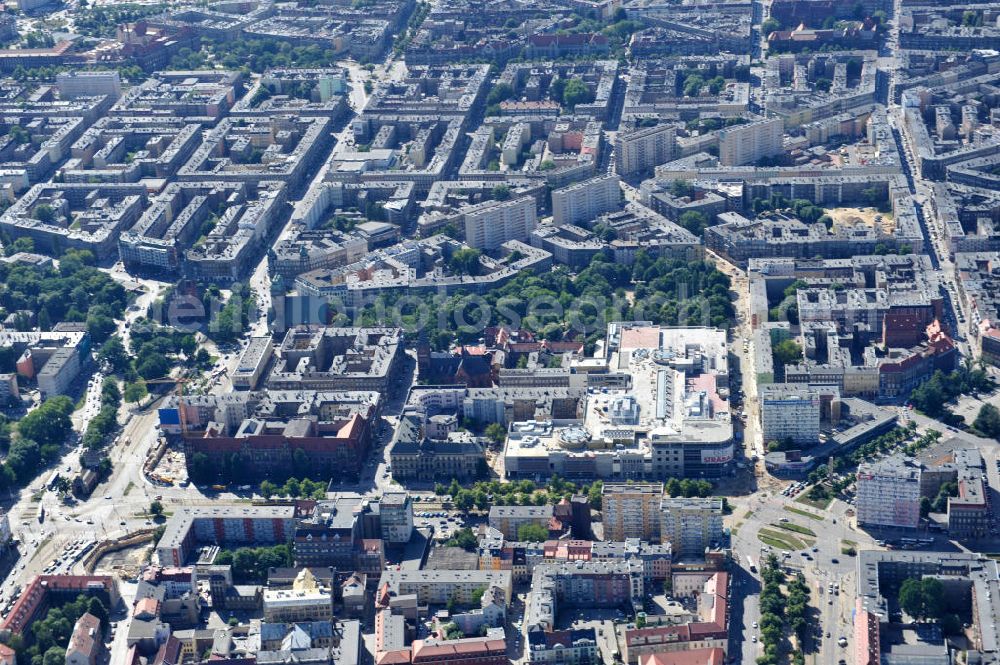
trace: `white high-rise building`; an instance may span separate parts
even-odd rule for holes
[[[529,196],[503,201],[489,201],[464,208],[463,215],[466,243],[471,247],[487,251],[493,251],[509,240],[528,241],[529,235],[536,227],[537,220],[535,199]]]
[[[657,540],[659,536],[658,506],[663,495],[664,483],[604,483],[602,490],[602,522],[605,541],[621,541],[631,538],[646,540]]]
[[[921,492],[921,467],[909,459],[898,457],[891,457],[880,461],[860,464],[857,473],[857,494],[856,499],[857,519],[858,525],[886,526],[915,528],[919,525]]]
[[[672,125],[660,125],[618,134],[615,145],[615,170],[620,175],[627,175],[648,170],[665,163],[674,158],[675,137],[676,131]]]
[[[804,384],[769,384],[760,386],[761,419],[764,443],[791,439],[795,444],[814,445],[819,439],[821,412],[821,404],[819,391]]]
[[[575,225],[592,220],[602,214],[618,210],[621,205],[621,197],[620,178],[614,174],[590,179],[552,191],[552,202],[553,220],[556,225],[568,224]]]
[[[719,131],[719,154],[720,164],[724,166],[737,166],[753,164],[765,157],[771,157],[781,154],[783,150],[783,120],[779,117],[747,124],[728,127]]]
[[[723,507],[721,498],[677,498],[662,498],[659,505],[660,521],[660,536],[661,542],[670,544],[675,556],[703,556],[706,548],[713,543],[720,543],[723,535]]]
[[[414,526],[412,504],[408,493],[401,491],[385,491],[379,505],[379,510],[382,538],[386,543],[395,544],[406,544],[411,538]]]
[[[63,99],[73,99],[80,97],[107,95],[111,96],[114,101],[121,97],[121,87],[120,76],[117,71],[89,72],[75,71],[59,73],[56,78],[57,86]]]

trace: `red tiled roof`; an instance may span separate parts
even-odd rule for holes
[[[506,642],[502,640],[476,639],[461,639],[428,644],[425,640],[414,640],[412,647],[412,662],[417,663],[423,662],[428,663],[434,663],[436,658],[446,658],[461,655],[465,656],[497,654],[506,654]]]
[[[722,665],[725,661],[725,655],[723,649],[715,647],[672,652],[658,653],[638,658],[639,665]]]

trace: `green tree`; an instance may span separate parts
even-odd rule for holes
[[[474,497],[471,492],[463,489],[453,496],[453,503],[457,509],[467,513],[474,505]]]
[[[781,23],[776,18],[770,17],[763,22],[761,28],[762,32],[765,37],[770,35],[773,32],[781,29],[782,27]]]
[[[63,648],[58,646],[54,646],[46,650],[42,659],[42,665],[64,665],[66,661],[66,650]]]
[[[55,209],[51,206],[47,204],[38,204],[33,211],[33,217],[44,224],[48,224],[54,221],[55,217]]]
[[[507,431],[500,423],[491,423],[484,429],[484,435],[495,444],[501,444],[506,438]]]
[[[509,84],[503,83],[499,83],[491,90],[487,97],[486,104],[489,105],[496,105],[515,96],[515,90]]]
[[[936,417],[947,410],[946,404],[952,396],[945,383],[946,379],[942,372],[936,371],[929,380],[923,383],[911,392],[910,401],[916,409],[932,417]]]
[[[705,83],[703,77],[697,74],[692,74],[687,77],[684,82],[684,90],[683,88],[684,95],[690,97],[697,96],[700,92]]]
[[[944,614],[946,610],[943,585],[938,579],[930,577],[922,578],[909,578],[903,581],[898,594],[898,601],[901,608],[906,614],[919,620],[940,619]]]
[[[518,540],[522,542],[543,542],[548,540],[549,534],[547,529],[541,525],[533,523],[526,523],[519,527],[517,532]]]
[[[602,508],[602,495],[603,485],[602,481],[595,481],[589,488],[587,492],[588,500],[592,509],[599,510]]]
[[[678,220],[678,224],[696,236],[700,237],[705,229],[708,225],[708,219],[706,215],[700,211],[690,210],[681,214]]]
[[[783,365],[791,364],[802,360],[802,348],[797,342],[791,339],[787,339],[775,344],[772,348],[772,352],[776,363]]]
[[[28,144],[31,140],[31,135],[26,129],[18,125],[14,125],[10,129],[8,133],[12,140],[17,144]],[[37,216],[36,219],[40,219]]]
[[[983,23],[982,15],[978,12],[969,10],[962,13],[962,26],[967,27],[974,27],[981,26]]]
[[[143,355],[137,359],[135,370],[143,379],[158,379],[166,376],[172,367],[172,364],[162,353],[152,352]]]
[[[469,551],[475,551],[478,547],[478,541],[475,535],[469,527],[457,530],[452,537],[444,543],[444,547],[457,547]]]
[[[111,366],[113,372],[118,373],[124,372],[129,367],[130,359],[121,338],[114,334],[104,342],[98,353],[99,362],[106,363]]]
[[[122,396],[118,386],[117,381],[109,377],[102,382],[101,397],[101,401],[102,405],[108,405],[116,407],[121,403]]]
[[[39,407],[25,416],[18,424],[18,431],[21,437],[37,442],[41,446],[49,444],[62,445],[72,428],[72,423],[70,417],[74,407],[72,402],[68,397],[60,395],[48,399]]]
[[[5,256],[11,256],[20,252],[34,252],[34,243],[32,238],[28,237],[21,237],[16,239],[5,247]]]
[[[509,186],[505,185],[495,185],[491,191],[491,195],[494,200],[501,201],[506,200],[510,198],[511,194]]]
[[[91,309],[87,316],[86,323],[86,328],[95,342],[103,342],[108,339],[112,333],[116,330],[117,325],[112,317],[108,315],[106,307],[99,306]]]
[[[1000,409],[989,403],[985,403],[980,409],[978,414],[973,423],[974,428],[985,436],[995,438],[1000,438]]]
[[[590,90],[581,78],[572,78],[566,82],[562,96],[562,102],[564,106],[573,109],[579,104],[588,103],[593,100],[593,96]]]
[[[669,190],[672,196],[679,198],[690,197],[694,195],[695,191],[694,187],[687,181],[680,179],[674,179],[669,186]]]
[[[909,578],[903,581],[898,594],[898,601],[901,609],[907,614],[918,619],[923,615],[924,609],[923,598],[920,580],[917,578]]]
[[[128,403],[136,403],[142,400],[149,393],[145,381],[141,380],[141,379],[134,382],[126,383],[124,391],[124,400]]]
[[[209,352],[204,348],[199,348],[195,354],[194,359],[195,364],[201,367],[205,367],[211,365],[211,356]]]
[[[455,273],[474,276],[479,274],[481,265],[480,260],[481,252],[475,249],[467,247],[464,247],[455,251],[451,256],[449,260],[449,268]]]
[[[149,509],[149,513],[155,517],[161,517],[164,512],[164,507],[162,503],[158,500],[154,500],[150,505]]]
[[[100,620],[102,627],[107,627],[109,619],[109,614],[107,609],[101,599],[95,596],[88,599],[87,612],[88,612]]]

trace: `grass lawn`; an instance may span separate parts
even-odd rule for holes
[[[784,541],[769,536],[762,533],[758,533],[758,539],[764,544],[777,550],[789,550],[794,549],[791,545]]]
[[[856,548],[857,544],[855,541],[847,540],[846,539],[841,541],[841,553],[848,556],[856,556],[857,552]]]
[[[804,491],[794,501],[822,510],[826,510],[832,502],[833,498],[831,497],[819,500],[814,500],[807,498],[808,491]]]
[[[794,507],[790,506],[784,506],[784,510],[813,520],[820,521],[824,521],[825,517],[811,512]]]
[[[770,525],[782,529],[795,532],[800,534],[812,537],[816,537],[816,533],[809,528],[790,522],[781,522]]]
[[[809,543],[789,534],[769,529],[763,528],[758,533],[758,538],[764,543],[770,546],[783,550],[798,550],[805,549]]]

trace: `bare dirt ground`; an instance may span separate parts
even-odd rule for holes
[[[870,207],[863,208],[843,207],[828,210],[827,214],[832,217],[835,227],[863,225],[874,229],[878,223],[883,233],[890,234],[895,231],[895,223],[891,214],[879,212],[876,208]]]

